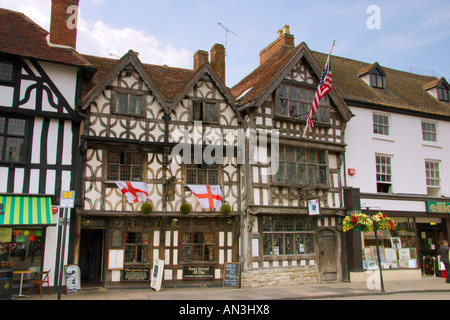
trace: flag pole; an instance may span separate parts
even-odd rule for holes
[[[333,39],[332,47],[331,48],[328,56],[327,61],[325,65],[325,69],[326,68],[330,61],[331,55],[335,45],[335,39]],[[303,134],[303,138],[305,138],[308,128],[308,120],[307,122],[304,129]],[[312,107],[310,111],[308,114],[309,118],[313,117],[312,116]]]

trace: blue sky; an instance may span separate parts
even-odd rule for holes
[[[143,63],[166,64],[173,67],[192,68],[193,54],[199,49],[209,51],[215,42],[225,44],[225,31],[217,22],[221,23],[235,33],[228,35],[226,68],[227,86],[233,86],[259,65],[259,52],[276,39],[277,30],[288,24],[297,44],[305,41],[310,49],[328,53],[333,39],[337,39],[333,54],[370,63],[377,61],[381,66],[428,75],[443,76],[450,82],[450,1],[446,0],[340,1],[279,0],[275,1],[255,0],[80,0],[77,50],[81,53],[101,56],[120,57],[130,49],[137,50]],[[49,29],[51,0],[0,0],[0,7],[23,12],[45,29]],[[380,7],[381,29],[368,29],[367,22],[372,14],[366,12],[370,4]]]

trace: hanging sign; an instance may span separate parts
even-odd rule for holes
[[[319,200],[317,199],[310,199],[312,200],[308,200],[308,212],[310,216],[315,216],[320,215],[320,209]]]

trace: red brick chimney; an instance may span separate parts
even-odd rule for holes
[[[50,41],[52,44],[66,46],[76,48],[77,25],[78,17],[78,10],[79,0],[52,0],[51,18],[50,31]]]
[[[214,44],[214,45],[211,49],[210,53],[211,59],[211,64],[213,68],[218,74],[224,83],[225,83],[225,47],[221,44]]]
[[[294,36],[290,34],[290,27],[287,25],[285,25],[282,30],[278,30],[277,35],[277,39],[264,49],[260,53],[260,64],[262,64],[275,54],[278,53],[286,54],[289,51],[295,47]]]
[[[200,67],[207,63],[208,63],[209,55],[207,51],[199,50],[194,54],[194,70],[196,70]]]

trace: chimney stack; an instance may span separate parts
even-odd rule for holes
[[[50,43],[67,47],[76,48],[77,25],[78,17],[78,10],[79,0],[52,0],[51,18],[50,33]]]
[[[196,70],[200,67],[207,63],[208,63],[209,55],[207,51],[199,50],[194,54],[194,70]]]
[[[213,68],[218,74],[224,83],[225,83],[225,48],[222,44],[218,44],[216,43],[211,49],[210,53],[211,57],[211,64]]]
[[[295,47],[294,36],[290,34],[290,29],[289,25],[285,25],[281,31],[281,29],[277,31],[277,39],[264,49],[260,53],[260,64],[262,64],[274,55],[278,53],[286,54],[289,51]]]

